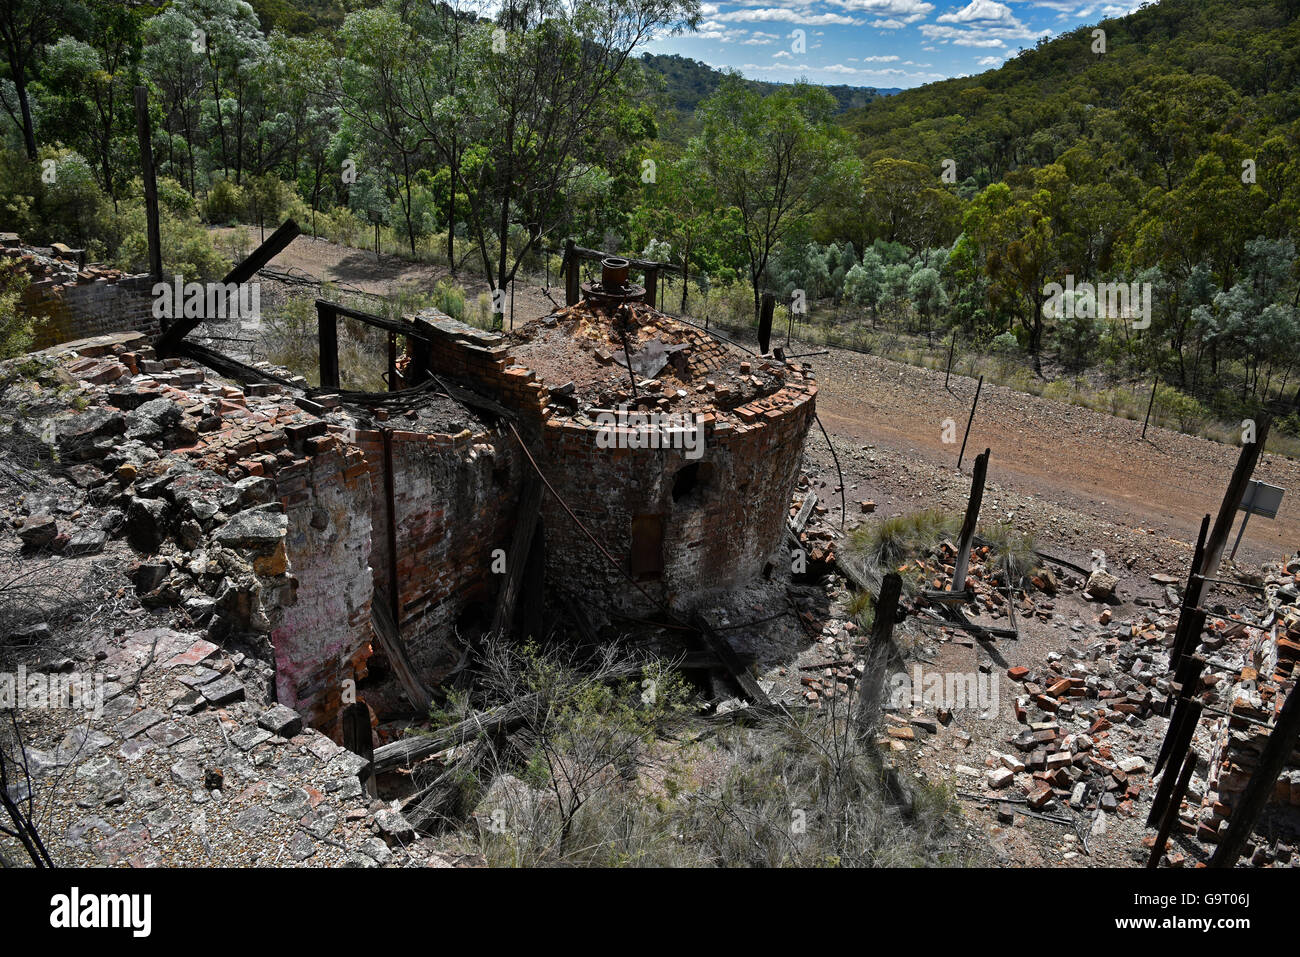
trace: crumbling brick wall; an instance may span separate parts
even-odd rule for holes
[[[815,385],[794,385],[737,412],[741,422],[720,421],[710,413],[700,416],[704,454],[692,460],[682,448],[602,448],[598,444],[599,427],[552,418],[545,429],[544,466],[553,485],[587,527],[615,557],[630,555],[634,549],[633,523],[644,516],[657,520],[662,532],[662,574],[643,576],[642,587],[657,599],[679,610],[693,610],[712,596],[750,580],[760,573],[780,544],[814,408]],[[613,606],[628,612],[650,612],[645,597],[628,583],[626,577],[597,551],[552,497],[545,497],[543,515],[547,530],[547,572],[553,579],[577,591],[604,595]],[[693,469],[690,490],[673,495],[682,469]]]
[[[342,704],[345,681],[365,678],[371,649],[371,601],[374,584],[370,561],[374,538],[370,513],[371,488],[367,466],[359,450],[345,446],[331,435],[308,439],[316,453],[279,469],[275,474],[276,488],[287,515],[286,552],[297,599],[278,611],[271,635],[275,647],[277,699],[305,715],[312,725],[331,732]]]
[[[398,591],[397,625],[408,655],[422,679],[434,685],[457,663],[462,650],[454,629],[462,616],[480,609],[487,615],[504,577],[493,572],[492,550],[508,546],[520,489],[520,470],[509,436],[498,431],[473,433],[467,429],[454,436],[396,429],[391,431]],[[393,571],[387,539],[389,524],[383,432],[377,429],[347,430],[348,438],[364,456],[370,483],[369,510],[375,590],[379,600],[388,600]]]
[[[159,323],[153,314],[152,280],[146,275],[114,277],[114,273],[98,275],[83,270],[88,278],[74,283],[63,283],[50,279],[33,282],[24,291],[23,308],[36,320],[34,350],[60,343],[115,332],[136,331],[151,335],[159,333]]]
[[[1214,742],[1209,762],[1209,791],[1199,813],[1197,824],[1198,837],[1215,842],[1222,835],[1234,809],[1244,794],[1270,736],[1270,729],[1257,722],[1270,723],[1282,706],[1300,674],[1300,628],[1294,628],[1278,635],[1267,634],[1261,639],[1250,657],[1254,663],[1243,668],[1231,688],[1229,713]],[[1300,805],[1300,752],[1293,754],[1278,779],[1269,803]]]

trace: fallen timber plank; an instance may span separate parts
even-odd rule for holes
[[[418,713],[427,714],[433,695],[420,680],[411,662],[390,611],[384,599],[377,592],[371,601],[372,621],[375,635],[395,674]]]
[[[727,641],[712,628],[700,613],[696,613],[692,618],[692,624],[699,632],[715,655],[719,658],[725,669],[735,680],[747,700],[754,706],[765,709],[771,709],[772,703],[757,681]]]
[[[374,773],[378,774],[414,763],[453,746],[464,744],[482,734],[509,730],[521,723],[541,704],[542,695],[530,694],[504,705],[473,714],[470,718],[430,734],[411,736],[375,749],[373,763]]]
[[[816,494],[810,491],[805,497],[798,513],[791,524],[791,528],[796,535],[802,531],[812,514],[818,500]]]
[[[532,545],[540,516],[542,493],[542,482],[533,473],[526,482],[520,501],[514,531],[507,555],[507,565],[505,579],[496,607],[491,626],[492,633],[500,635],[512,627],[515,608],[520,594],[529,551]]]
[[[250,280],[299,235],[300,229],[294,220],[290,219],[284,223],[246,258],[232,269],[222,281],[226,286],[242,284]],[[169,355],[185,337],[207,318],[200,316],[175,320],[168,327],[157,339],[155,346],[158,355]]]

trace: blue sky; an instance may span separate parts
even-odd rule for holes
[[[1133,11],[1139,1],[1083,2],[1072,0],[764,0],[702,0],[702,22],[696,32],[657,40],[648,47],[651,52],[681,54],[719,68],[734,67],[750,78],[783,81],[805,78],[815,83],[908,88],[944,78],[977,73],[997,66],[1024,47],[1032,47],[1038,39]]]

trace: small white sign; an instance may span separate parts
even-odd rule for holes
[[[1254,514],[1262,515],[1271,519],[1276,519],[1285,489],[1258,481],[1252,480],[1239,508]]]

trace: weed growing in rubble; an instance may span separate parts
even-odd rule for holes
[[[869,632],[874,622],[875,611],[874,598],[869,592],[863,591],[854,593],[847,604],[847,612],[864,632]]]
[[[1000,571],[1009,583],[1017,583],[1039,564],[1036,554],[1036,541],[1034,535],[1009,522],[1000,522],[980,530],[981,536],[990,547],[990,561],[996,569]]]
[[[476,707],[518,708],[521,718],[508,735],[488,735],[468,743],[469,750],[488,749],[475,816],[481,850],[493,866],[911,866],[951,864],[953,799],[947,790],[901,780],[878,751],[873,731],[853,720],[853,703],[827,714],[771,715],[755,718],[750,726],[722,728],[691,716],[686,686],[661,664],[606,651],[590,661],[530,644],[516,647],[490,646],[484,653],[483,686],[472,695]]]
[[[928,509],[903,515],[886,518],[860,526],[851,533],[849,539],[850,548],[873,569],[892,569],[923,554],[944,539],[954,536],[959,532],[959,522],[956,516],[940,509]]]

